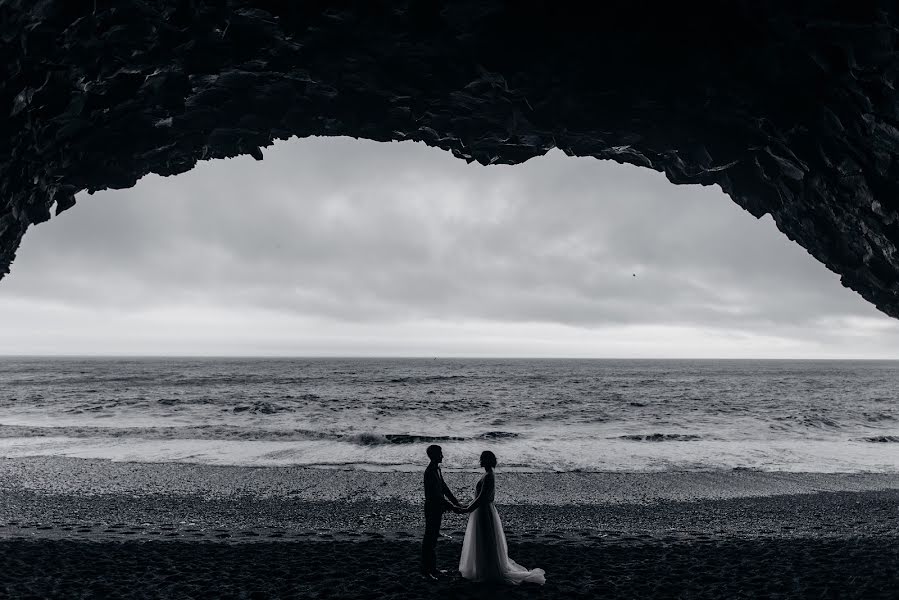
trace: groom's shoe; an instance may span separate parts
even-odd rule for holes
[[[448,570],[444,569],[438,569],[435,573],[435,575],[440,576],[446,575],[450,572]]]
[[[422,576],[426,579],[432,581],[439,581],[439,578],[437,574],[433,573],[422,573]]]

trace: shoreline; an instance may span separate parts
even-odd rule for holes
[[[425,464],[417,471],[376,471],[301,467],[247,466],[227,466],[190,463],[135,463],[65,457],[0,458],[0,492],[9,491],[88,496],[107,494],[144,495],[187,495],[208,498],[248,497],[286,499],[314,502],[331,501],[350,502],[364,500],[420,503],[422,499],[421,477]],[[838,492],[872,492],[899,489],[899,473],[816,473],[734,470],[634,472],[618,471],[592,472],[523,472],[498,470],[497,503],[542,506],[569,505],[643,504],[664,501],[718,500]],[[460,499],[471,495],[481,472],[444,470],[445,479]]]
[[[341,435],[294,429],[251,430],[234,424],[175,427],[120,427],[107,420],[102,427],[87,425],[59,427],[0,424],[0,455],[11,458],[63,457],[131,463],[164,464],[176,463],[224,466],[351,469],[378,472],[415,472],[424,459],[425,444],[440,441],[449,457],[443,470],[463,472],[477,468],[476,457],[486,448],[504,457],[500,466],[507,472],[538,473],[571,473],[705,471],[741,470],[771,472],[820,473],[833,472],[899,474],[899,457],[888,450],[897,441],[893,431],[865,431],[846,438],[822,439],[729,440],[705,433],[657,433],[651,427],[635,433],[616,427],[605,430],[591,427],[574,432],[571,438],[556,439],[555,434],[537,439],[510,431],[483,432],[474,436],[424,436],[416,442],[397,443],[376,432]]]
[[[111,540],[159,539],[249,542],[270,536],[274,540],[314,541],[417,540],[422,528],[422,495],[420,474],[320,470],[304,468],[238,467],[174,464],[129,464],[89,459],[0,459],[0,538]],[[587,545],[615,541],[705,540],[714,539],[899,537],[899,476],[846,474],[733,472],[498,474],[497,505],[511,541]],[[447,482],[462,502],[470,501],[478,473],[446,473]],[[460,539],[464,535],[465,517],[446,514],[443,532]]]

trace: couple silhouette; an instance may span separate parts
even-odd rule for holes
[[[442,447],[432,444],[426,451],[430,462],[424,474],[425,502],[425,531],[422,543],[421,571],[423,576],[435,581],[447,572],[438,569],[436,549],[444,512],[448,511],[469,515],[459,563],[459,571],[464,578],[472,581],[483,582],[519,584],[525,582],[545,584],[545,573],[541,568],[526,569],[509,558],[507,544],[499,515],[494,505],[496,457],[493,452],[485,451],[480,454],[480,465],[486,472],[476,485],[474,501],[463,507],[444,481],[440,466],[443,459]]]

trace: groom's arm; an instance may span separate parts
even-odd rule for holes
[[[458,506],[459,502],[453,494],[445,482],[443,480],[443,492],[445,496],[449,498],[453,506]]]

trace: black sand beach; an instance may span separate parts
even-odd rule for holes
[[[491,588],[468,583],[455,575],[435,584],[413,576],[419,548],[414,542],[380,541],[315,543],[309,542],[261,542],[245,543],[130,541],[102,543],[55,540],[8,540],[0,544],[0,590],[9,598],[392,598],[650,598],[895,598],[898,582],[899,552],[891,541],[872,538],[806,540],[802,539],[711,540],[703,542],[653,542],[549,545],[530,542],[511,544],[510,551],[519,562],[545,567],[548,580],[545,587]],[[459,552],[459,543],[441,545],[445,564]]]
[[[379,473],[301,469],[218,467],[190,465],[144,465],[41,457],[0,461],[0,594],[8,597],[237,598],[368,598],[490,597],[593,598],[675,597],[894,598],[899,586],[899,477],[887,475],[797,474],[742,472],[666,473],[500,474],[505,493],[498,506],[507,531],[512,557],[522,564],[547,570],[547,586],[492,590],[463,581],[455,572],[464,528],[464,518],[447,514],[440,549],[441,567],[451,571],[442,583],[429,583],[416,577],[421,521],[417,473]],[[448,482],[466,497],[475,473],[447,473]]]

